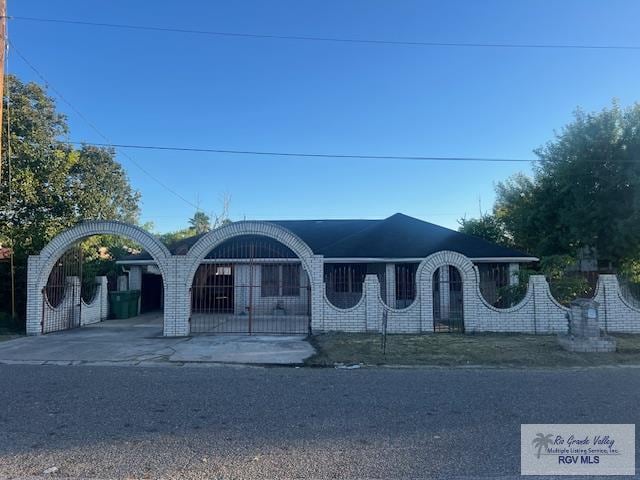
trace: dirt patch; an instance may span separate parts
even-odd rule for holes
[[[0,342],[10,340],[21,337],[21,335],[13,334],[15,335],[10,335],[0,334]]]
[[[558,345],[556,335],[498,334],[436,334],[414,335],[388,335],[387,340],[386,355],[382,351],[380,334],[366,334],[328,333],[313,336],[309,339],[316,349],[317,353],[305,361],[308,366],[332,366],[337,363],[351,364],[360,363],[372,365],[434,365],[453,366],[476,365],[505,366],[534,366],[538,367],[615,365],[620,364],[628,365],[635,364],[640,365],[640,335],[613,335],[618,341],[618,352],[598,354],[567,352]]]

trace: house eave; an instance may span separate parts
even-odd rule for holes
[[[425,258],[417,257],[413,258],[397,257],[327,257],[323,259],[324,263],[419,263]],[[538,257],[469,257],[471,261],[477,263],[530,263],[539,261]],[[115,264],[122,265],[156,265],[155,261],[151,259],[145,260],[118,260]],[[214,263],[218,262],[242,261],[239,259],[206,259],[201,263]],[[279,259],[282,261],[296,261],[292,259]]]

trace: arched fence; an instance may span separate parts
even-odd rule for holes
[[[139,243],[151,256],[161,274],[164,294],[163,332],[164,336],[186,336],[196,331],[192,324],[195,308],[201,308],[203,299],[211,291],[227,291],[230,286],[212,278],[214,274],[229,275],[223,264],[232,260],[219,253],[212,258],[206,258],[233,239],[261,237],[282,245],[287,257],[276,262],[281,265],[290,262],[300,265],[300,284],[295,268],[269,267],[264,272],[271,283],[265,287],[251,282],[245,290],[249,294],[260,292],[280,297],[274,305],[249,305],[272,311],[277,309],[282,317],[291,314],[306,316],[311,331],[379,332],[385,316],[388,333],[479,332],[517,332],[543,334],[559,333],[567,331],[567,308],[554,299],[544,275],[529,276],[526,293],[517,304],[504,308],[495,307],[483,296],[479,269],[468,257],[452,251],[439,251],[425,258],[419,264],[397,265],[384,264],[345,276],[339,267],[326,268],[323,256],[315,254],[305,242],[285,228],[268,222],[236,222],[203,235],[185,254],[174,255],[154,236],[136,226],[116,222],[92,221],[80,224],[56,237],[38,255],[29,257],[28,279],[27,334],[35,335],[47,332],[45,319],[59,308],[69,308],[61,294],[58,306],[46,301],[45,286],[55,264],[75,242],[93,235],[120,235]],[[600,275],[593,298],[599,303],[601,321],[606,331],[640,333],[640,307],[620,285],[615,275]],[[97,294],[81,303],[80,325],[102,320],[106,317],[106,281],[98,278]],[[71,276],[62,280],[65,289],[75,290],[77,281]],[[264,255],[243,255],[242,261],[266,262]],[[339,304],[337,293],[350,294],[349,301]],[[218,266],[203,273],[203,264],[208,262]],[[291,286],[305,290],[305,294],[296,295]],[[285,305],[286,296],[297,297]],[[304,303],[304,313],[297,305]],[[288,287],[285,278],[292,278]],[[361,283],[354,286],[354,277]],[[396,281],[403,286],[396,289]],[[194,294],[194,286],[201,289]]]

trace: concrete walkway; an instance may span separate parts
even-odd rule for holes
[[[110,320],[73,330],[32,337],[24,337],[0,343],[0,363],[57,364],[114,364],[121,365],[211,363],[267,364],[300,364],[315,351],[303,336],[198,335],[186,338],[162,338],[162,316],[158,314],[148,314],[125,320]]]

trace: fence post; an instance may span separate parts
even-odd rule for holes
[[[377,276],[378,275],[368,274],[365,276],[364,287],[365,302],[366,322],[366,327],[367,331],[380,331],[381,325],[381,305],[379,300],[380,294],[380,285]]]

